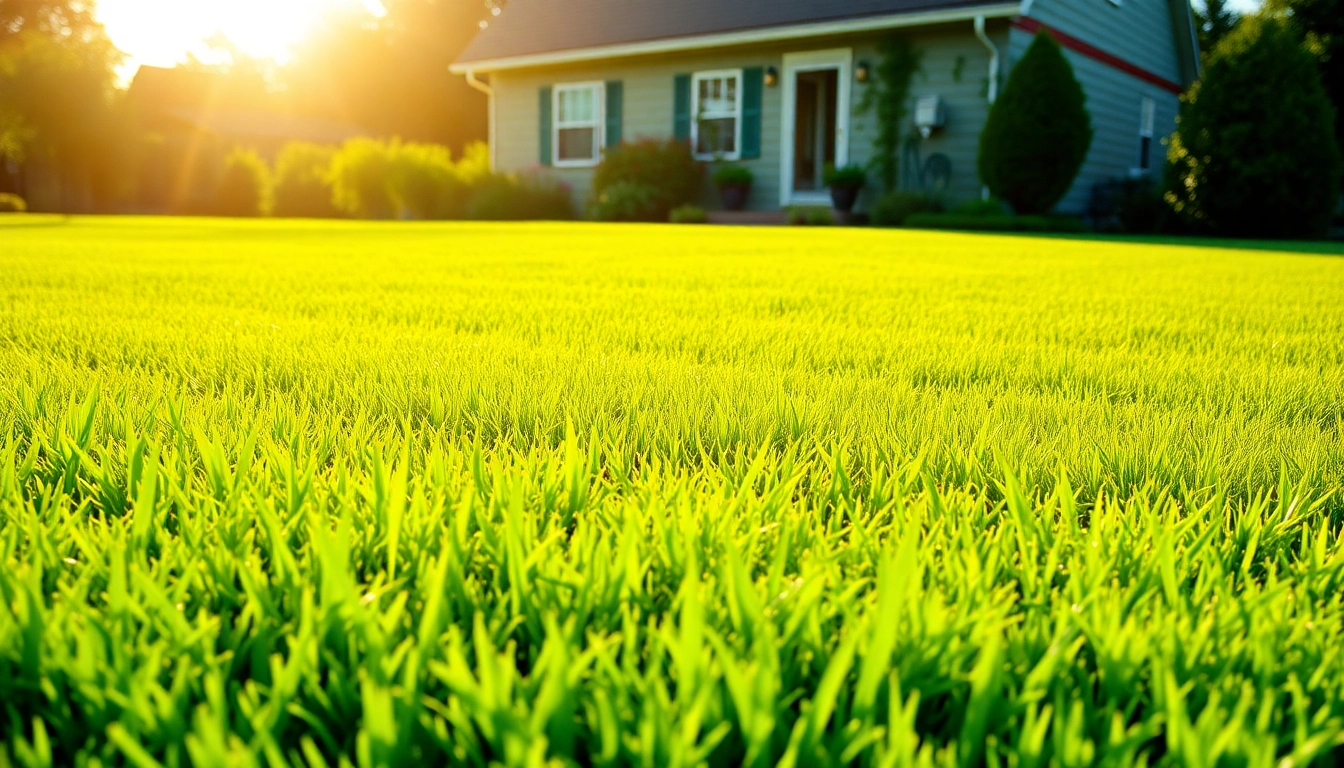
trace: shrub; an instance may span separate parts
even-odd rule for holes
[[[1248,18],[1214,50],[1202,80],[1185,96],[1177,134],[1172,138],[1169,156],[1172,165],[1168,198],[1178,213],[1194,228],[1233,237],[1325,237],[1338,191],[1340,152],[1334,138],[1334,114],[1321,83],[1316,63],[1290,30],[1275,20]]]
[[[423,144],[404,144],[394,146],[387,169],[389,194],[400,216],[423,220],[444,219],[457,219],[465,216],[470,190],[459,178],[448,148],[439,145]]]
[[[1090,231],[1081,219],[1069,216],[1041,215],[1018,216],[1000,213],[995,215],[950,213],[921,213],[911,215],[905,224],[911,228],[998,232],[1081,233]]]
[[[618,222],[658,221],[660,207],[657,188],[651,185],[635,182],[616,182],[608,186],[591,200],[588,209],[589,217],[597,221]],[[660,220],[667,221],[666,215]]]
[[[333,189],[333,202],[339,210],[353,217],[371,219],[386,219],[395,215],[398,206],[391,193],[389,177],[398,144],[358,137],[349,141],[336,152],[331,164],[331,178]]]
[[[216,189],[214,213],[221,216],[252,217],[265,215],[269,208],[269,172],[265,163],[254,151],[240,148],[235,150],[225,159],[224,170]]]
[[[831,211],[825,208],[809,207],[799,207],[788,210],[788,221],[791,226],[830,226],[835,224],[835,220]]]
[[[25,213],[27,209],[26,201],[21,197],[17,195],[8,193],[0,193],[0,213]]]
[[[708,216],[704,208],[693,205],[683,205],[673,210],[670,215],[670,222],[676,224],[704,224],[708,222]]]
[[[877,200],[869,210],[870,221],[874,226],[887,227],[899,227],[904,225],[909,217],[914,214],[937,211],[938,206],[935,200],[920,192],[889,192]]]
[[[1006,85],[991,109],[980,139],[978,168],[981,179],[994,195],[1008,202],[1017,214],[1043,214],[1051,210],[1068,191],[1087,156],[1093,134],[1090,117],[1085,106],[1085,95],[1058,43],[1042,30],[1014,68]]]
[[[273,197],[273,214],[282,217],[327,218],[340,215],[332,201],[331,167],[335,152],[333,148],[300,142],[286,144],[277,157],[274,174]]]
[[[574,218],[571,191],[568,187],[542,175],[530,174],[515,176],[491,174],[477,181],[467,205],[467,218],[475,220],[491,221],[568,220]]]
[[[823,183],[829,187],[842,187],[859,189],[865,186],[867,182],[867,174],[861,166],[855,165],[849,165],[838,168],[827,167],[823,175]]]
[[[754,181],[754,174],[748,167],[737,165],[722,165],[714,171],[712,179],[715,186],[721,188],[731,186],[751,186]]]
[[[670,211],[678,206],[696,201],[700,194],[704,168],[693,156],[688,143],[673,139],[664,141],[650,140],[621,144],[608,150],[593,175],[592,198],[595,202],[612,186],[619,183],[643,185],[653,190],[654,200],[650,220],[667,221]]]
[[[1147,179],[1127,182],[1120,195],[1116,209],[1116,214],[1121,228],[1124,232],[1132,234],[1158,234],[1172,229],[1173,210],[1162,191]]]
[[[992,197],[987,199],[980,198],[966,201],[954,208],[952,213],[969,216],[1001,216],[1007,213],[1001,200]]]

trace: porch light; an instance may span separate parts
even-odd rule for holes
[[[774,66],[770,66],[765,70],[764,77],[764,84],[768,87],[773,87],[777,85],[778,81],[778,71]]]
[[[857,65],[855,71],[855,78],[857,82],[865,83],[869,80],[871,72],[868,62],[864,61],[860,61]]]

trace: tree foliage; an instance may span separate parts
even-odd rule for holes
[[[1214,50],[1203,78],[1185,97],[1177,134],[1173,136],[1170,151],[1173,179],[1168,201],[1194,226],[1224,235],[1242,237],[1319,237],[1325,235],[1338,193],[1340,152],[1334,140],[1334,113],[1323,89],[1315,61],[1288,26],[1274,19],[1249,18]]]
[[[262,216],[269,212],[270,172],[264,161],[252,150],[237,149],[226,158],[224,169],[216,194],[216,213],[223,216],[250,217]]]
[[[1205,0],[1203,9],[1195,8],[1195,12],[1198,40],[1202,57],[1206,58],[1235,27],[1240,20],[1241,15],[1228,6],[1227,0]]]
[[[1277,18],[1290,20],[1294,28],[1302,34],[1307,47],[1316,58],[1323,86],[1334,107],[1336,116],[1336,141],[1344,153],[1344,0],[1267,0],[1265,12]]]
[[[479,30],[491,10],[483,0],[386,0],[386,14],[379,19],[362,11],[333,15],[296,51],[293,59],[278,76],[289,100],[298,111],[351,122],[379,135],[446,145],[458,154],[470,143],[486,138],[486,96],[470,87],[463,78],[449,74],[447,69]]]
[[[979,171],[982,181],[995,196],[1009,203],[1019,215],[1048,213],[1069,190],[1087,155],[1094,134],[1085,102],[1085,94],[1060,46],[1048,32],[1041,31],[1013,70],[1006,85],[991,109],[980,140]]]
[[[117,145],[128,140],[128,124],[116,98],[114,68],[122,58],[100,25],[93,20],[91,4],[64,0],[0,0],[0,157],[11,161],[41,163],[52,170],[63,186],[78,187],[94,194],[110,192],[116,183],[118,160],[126,158],[126,149]]]

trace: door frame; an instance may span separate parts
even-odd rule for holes
[[[853,48],[834,49],[785,54],[783,58],[782,82],[783,86],[782,106],[780,198],[781,206],[830,204],[828,191],[800,192],[794,190],[796,107],[796,74],[803,72],[837,69],[837,99],[835,163],[838,168],[848,164],[851,115]]]

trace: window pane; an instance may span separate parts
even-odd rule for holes
[[[594,89],[590,88],[561,91],[559,95],[559,121],[563,123],[596,121],[595,112],[596,101],[594,97]]]
[[[737,78],[715,78],[701,81],[699,91],[699,111],[703,114],[716,114],[735,113],[737,100]]]
[[[558,159],[562,161],[585,160],[595,159],[594,152],[595,136],[596,132],[594,128],[572,128],[559,130],[558,153]]]
[[[721,154],[731,154],[737,152],[736,141],[736,118],[722,118],[720,119],[706,119],[699,121],[697,135],[697,153],[705,155]]]

